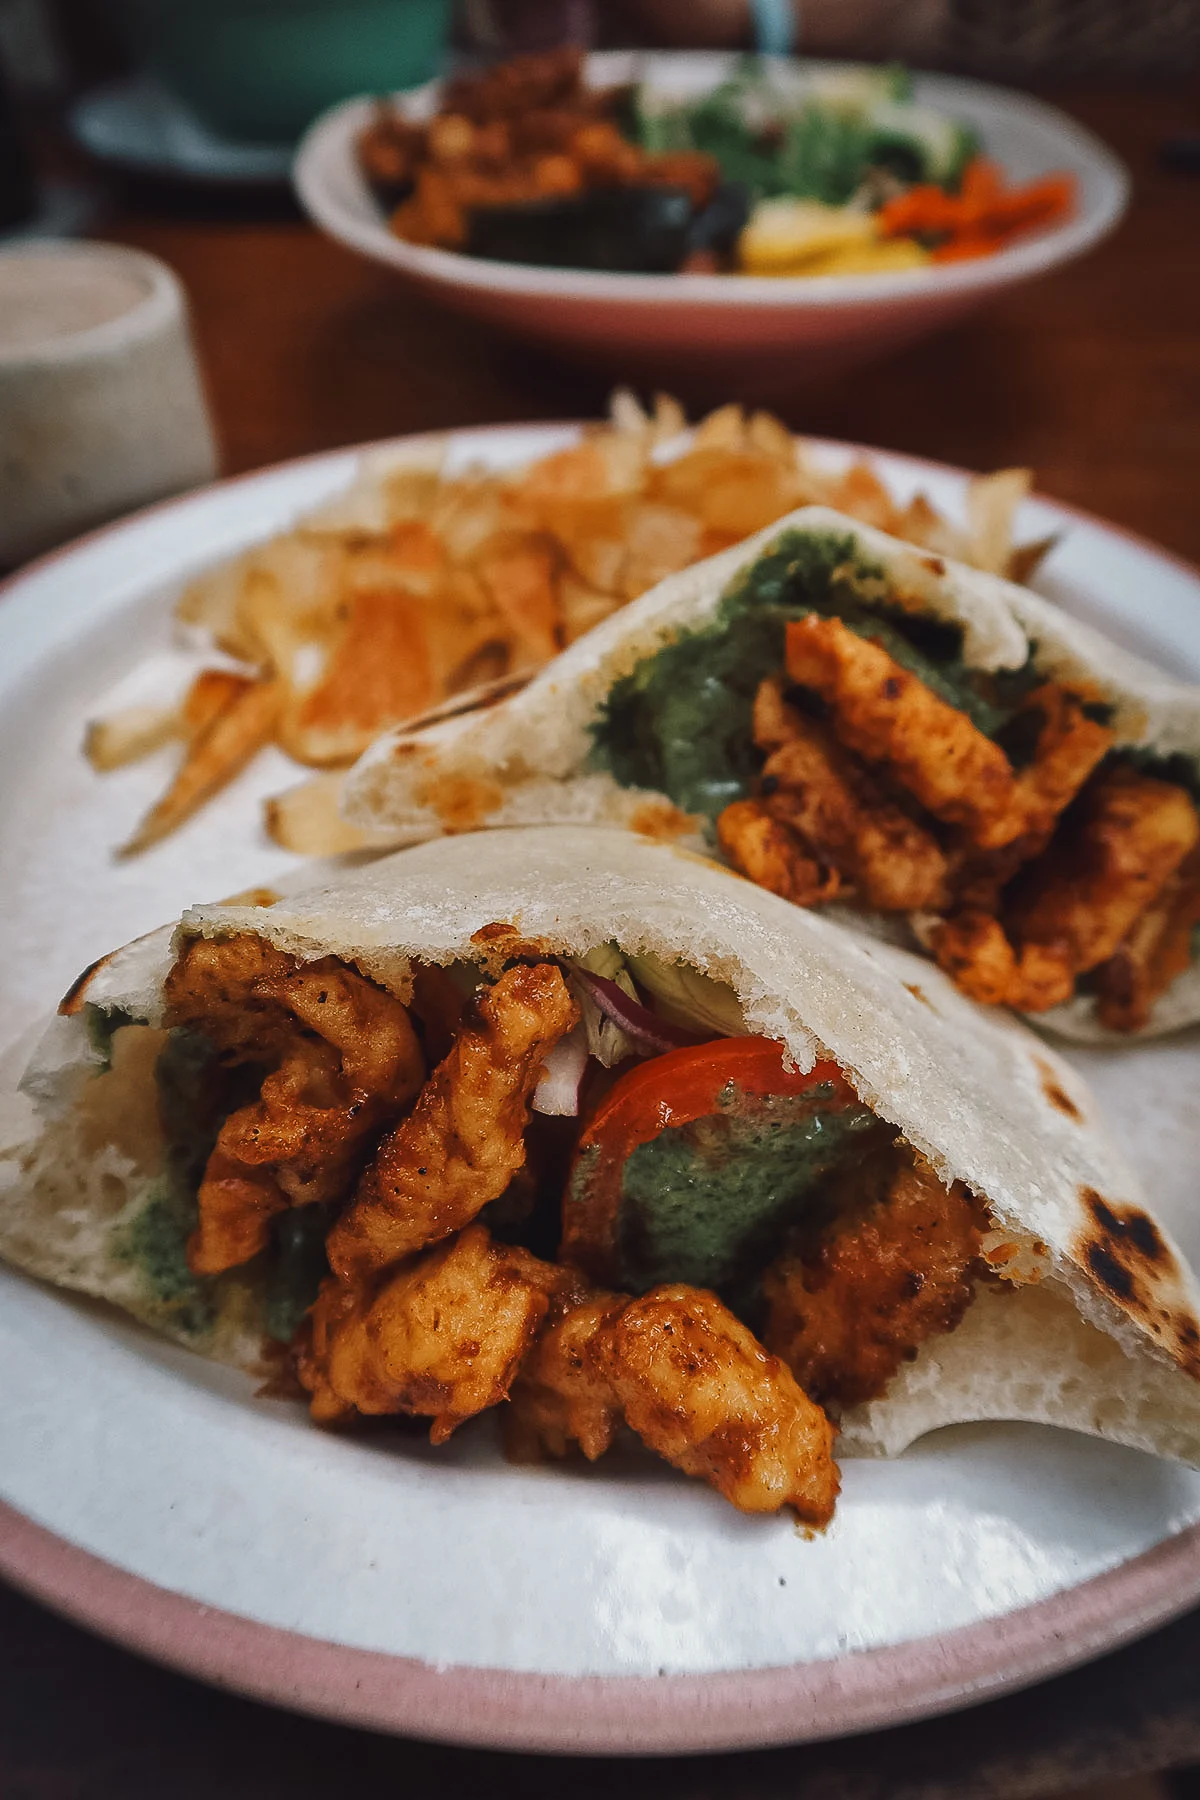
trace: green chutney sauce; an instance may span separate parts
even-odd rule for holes
[[[963,659],[963,632],[958,625],[889,605],[883,571],[858,557],[851,536],[790,530],[727,590],[709,624],[680,634],[614,684],[593,727],[592,768],[611,774],[621,785],[664,791],[682,810],[715,819],[725,806],[749,793],[764,760],[752,735],[753,701],[761,680],[784,669],[786,625],[810,614],[839,618],[851,630],[880,644],[893,659],[970,718],[987,736],[1000,738],[1038,678],[1031,656],[1020,670],[988,673],[967,668]]]
[[[729,1085],[715,1113],[684,1126],[670,1127],[632,1151],[624,1166],[616,1240],[622,1284],[639,1293],[662,1282],[682,1282],[730,1294],[758,1273],[796,1229],[818,1229],[829,1216],[828,1177],[887,1140],[890,1129],[859,1103],[835,1104],[829,1083],[799,1094],[749,1098]]]

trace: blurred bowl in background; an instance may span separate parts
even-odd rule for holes
[[[889,273],[810,277],[602,273],[495,262],[412,244],[395,237],[358,166],[354,147],[376,104],[366,97],[341,104],[311,125],[298,150],[293,174],[300,199],[312,219],[335,239],[401,274],[449,306],[551,347],[633,375],[691,371],[744,397],[868,360],[943,327],[1008,286],[1030,279],[1088,250],[1114,227],[1126,207],[1130,183],[1123,165],[1099,140],[1060,111],[1024,95],[967,79],[921,74],[914,77],[915,100],[975,126],[987,151],[1017,183],[1062,170],[1077,181],[1078,207],[1068,219],[985,258]],[[589,56],[586,76],[594,87],[646,80],[680,97],[709,92],[730,75],[738,59],[720,52],[607,53]],[[438,108],[437,82],[399,98],[414,117],[428,117]]]
[[[99,0],[101,8],[134,55],[195,111],[200,121],[214,131],[251,142],[293,142],[317,114],[350,94],[410,87],[428,81],[441,67],[451,0]]]

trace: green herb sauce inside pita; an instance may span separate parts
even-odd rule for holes
[[[828,1083],[798,1095],[746,1096],[730,1082],[713,1113],[682,1126],[668,1127],[632,1150],[623,1164],[614,1239],[619,1286],[640,1293],[660,1283],[680,1281],[721,1292],[738,1310],[753,1309],[760,1272],[796,1232],[812,1233],[828,1222],[834,1205],[832,1176],[857,1165],[895,1134],[864,1105],[836,1100]],[[579,1158],[564,1207],[585,1204],[596,1161],[586,1152]]]
[[[708,626],[681,634],[612,686],[593,731],[592,768],[609,773],[622,785],[664,791],[679,808],[715,819],[725,806],[747,794],[763,760],[751,733],[754,698],[761,680],[784,667],[786,625],[811,613],[837,617],[850,629],[874,641],[948,703],[967,714],[984,734],[999,739],[1038,678],[1031,655],[1020,670],[990,673],[968,668],[963,659],[963,632],[956,624],[906,610],[890,601],[884,572],[857,557],[851,537],[793,531],[786,534],[728,589]]]

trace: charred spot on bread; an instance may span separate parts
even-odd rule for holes
[[[1084,1114],[1076,1103],[1065,1091],[1052,1067],[1039,1057],[1036,1061],[1043,1094],[1051,1106],[1076,1122],[1082,1122]]]
[[[451,834],[470,832],[478,828],[488,816],[498,810],[503,801],[503,790],[497,781],[479,776],[445,773],[433,777],[422,789],[418,797],[419,803],[435,812],[444,830]]]
[[[1118,1299],[1127,1302],[1133,1300],[1135,1293],[1135,1283],[1132,1275],[1112,1254],[1103,1242],[1092,1242],[1087,1245],[1086,1255],[1089,1268],[1099,1283]]]
[[[1189,1308],[1180,1267],[1156,1224],[1140,1207],[1115,1205],[1090,1186],[1079,1189],[1079,1199],[1092,1220],[1077,1254],[1102,1290],[1174,1357],[1189,1375],[1200,1380],[1200,1326]]]
[[[1116,1209],[1092,1188],[1083,1188],[1080,1192],[1098,1227],[1110,1244],[1126,1243],[1135,1254],[1154,1266],[1171,1262],[1170,1254],[1154,1222],[1141,1209],[1134,1207]]]
[[[90,963],[72,985],[57,1008],[59,1016],[70,1017],[79,1013],[86,1002],[88,989],[94,976],[114,959],[116,952],[111,952]]]

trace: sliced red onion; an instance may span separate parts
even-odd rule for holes
[[[552,1048],[546,1057],[531,1102],[532,1110],[551,1116],[577,1116],[579,1111],[579,1092],[589,1056],[586,1030],[579,1024]]]
[[[576,967],[572,971],[573,975],[601,1011],[640,1046],[655,1051],[664,1051],[705,1041],[706,1034],[670,1024],[639,1002],[630,998],[615,981]]]

